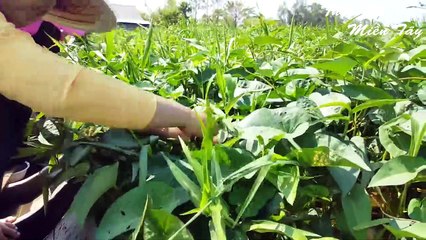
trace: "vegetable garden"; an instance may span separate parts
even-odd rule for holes
[[[426,239],[426,145],[426,37],[399,35],[397,31],[387,36],[352,36],[348,28],[349,22],[342,24],[328,23],[327,27],[283,26],[260,18],[258,22],[237,28],[201,23],[185,23],[175,26],[140,29],[130,32],[119,29],[105,34],[90,35],[86,38],[72,38],[60,45],[62,55],[72,61],[98,70],[133,85],[206,112],[209,118],[203,127],[204,139],[188,142],[172,139],[164,139],[139,132],[56,119],[44,118],[42,113],[34,117],[28,127],[28,147],[20,149],[20,156],[37,156],[35,162],[49,161],[52,170],[60,173],[49,186],[56,186],[65,180],[84,181],[68,213],[77,217],[82,224],[88,215],[94,215],[97,223],[96,235],[98,239],[177,239],[251,239]],[[218,143],[213,143],[214,129],[218,129]],[[426,27],[410,22],[411,27],[419,29]]]

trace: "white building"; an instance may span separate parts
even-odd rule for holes
[[[115,14],[117,19],[117,26],[132,30],[140,26],[146,27],[150,27],[150,22],[145,20],[141,17],[141,13],[139,11],[136,7],[137,6],[127,5],[113,4],[109,4],[110,7]]]

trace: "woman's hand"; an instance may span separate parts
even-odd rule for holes
[[[14,1],[8,0],[4,0],[0,2],[0,12],[3,13],[8,21],[12,23],[17,27],[23,27],[28,25],[40,19],[56,4],[56,0],[12,0]]]
[[[189,138],[196,137],[202,137],[201,125],[199,120],[196,115],[196,112],[172,100],[166,99],[157,95],[157,104],[156,111],[153,118],[150,123],[146,128],[147,132],[158,131],[164,135],[170,134],[177,135],[175,134],[184,135]],[[201,113],[200,116],[201,119],[205,120],[205,115]]]
[[[5,219],[0,219],[0,240],[18,239],[20,235],[16,226],[13,224],[16,220],[17,219],[13,217],[9,217]]]

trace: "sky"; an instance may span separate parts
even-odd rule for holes
[[[419,9],[407,8],[407,6],[418,6],[419,0],[305,0],[308,4],[316,2],[319,3],[329,10],[339,12],[343,16],[350,18],[362,14],[359,18],[376,19],[386,24],[397,24],[404,21],[408,21],[413,18],[420,19],[424,16],[426,16],[426,9]],[[267,17],[277,19],[277,10],[283,1],[284,0],[243,0],[244,4],[247,6],[253,7]],[[139,10],[146,12],[151,12],[165,5],[167,0],[108,0],[112,3],[116,3],[128,5],[133,5],[137,6]],[[287,6],[292,6],[296,0],[285,0]]]

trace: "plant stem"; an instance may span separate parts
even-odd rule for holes
[[[400,198],[399,211],[398,210],[399,217],[403,217],[402,216],[404,213],[406,202],[407,193],[410,183],[411,182],[409,182],[405,184],[404,187],[402,194]]]

